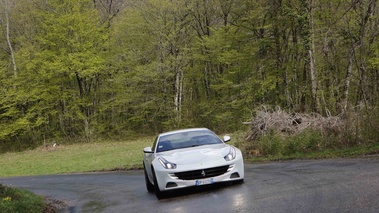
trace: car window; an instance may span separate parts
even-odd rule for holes
[[[157,149],[157,152],[160,152],[172,150],[174,149],[172,145],[171,141],[166,140],[164,141],[159,141]]]
[[[157,152],[160,152],[183,148],[199,146],[214,144],[223,143],[223,141],[216,135],[213,132],[204,130],[201,130],[197,131],[181,132],[163,136],[160,137],[158,142],[157,145]]]
[[[153,144],[152,149],[152,151],[155,151],[156,150],[157,140],[158,142],[158,137],[156,137]]]

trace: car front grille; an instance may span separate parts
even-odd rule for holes
[[[218,167],[203,169],[190,171],[182,172],[175,173],[175,176],[182,180],[193,180],[207,178],[218,176],[223,174],[227,172],[229,168],[229,166],[220,166],[222,167]]]

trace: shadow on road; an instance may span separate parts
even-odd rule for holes
[[[209,185],[197,186],[180,189],[176,190],[166,191],[164,194],[163,198],[159,199],[162,200],[181,197],[192,195],[194,195],[200,193],[215,192],[219,190],[223,190],[227,188],[242,184],[244,182],[224,182],[222,183],[217,183]]]

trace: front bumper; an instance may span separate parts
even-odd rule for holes
[[[188,187],[200,185],[205,184],[209,184],[221,182],[233,181],[240,180],[244,179],[244,165],[242,156],[237,155],[236,159],[228,162],[224,160],[217,163],[203,163],[200,165],[187,165],[186,167],[173,170],[165,169],[161,166],[157,165],[155,171],[158,184],[160,190],[163,191],[178,189]],[[196,177],[193,179],[187,180],[181,179],[174,173],[180,173],[197,170],[206,170],[210,168],[222,167],[223,166],[228,166],[226,172],[222,174],[216,176],[212,176],[204,178],[200,178]]]

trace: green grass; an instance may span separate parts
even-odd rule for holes
[[[44,207],[45,209],[45,204],[43,198],[40,196],[38,196],[33,193],[28,191],[15,188],[7,187],[0,184],[0,212],[12,213],[25,212],[34,213],[38,213],[43,212]]]
[[[70,173],[109,170],[129,169],[142,168],[143,152],[143,148],[152,145],[154,137],[145,137],[135,140],[118,142],[112,141],[106,141],[94,143],[84,143],[69,145],[59,145],[55,147],[43,148],[28,151],[2,154],[0,156],[0,177],[23,176]],[[235,145],[241,149],[244,153],[245,162],[257,162],[278,160],[301,159],[317,159],[361,156],[366,154],[379,153],[379,144],[374,144],[358,145],[354,147],[340,148],[342,147],[333,148],[326,143],[320,144],[325,148],[319,149],[319,144],[322,139],[312,133],[290,139],[287,139],[285,143],[280,138],[272,137],[262,140],[261,149],[268,151],[260,156],[253,156],[248,154],[251,149],[251,142],[247,142],[243,140],[245,132],[237,132],[232,135],[231,144]]]
[[[109,141],[94,143],[85,143],[69,145],[59,145],[55,147],[42,148],[21,152],[0,154],[0,177],[21,176],[68,173],[94,171],[105,170],[139,168],[142,166],[143,154],[143,148],[152,145],[154,137],[146,137],[138,140],[118,142]]]
[[[372,144],[367,146],[363,146],[349,147],[341,149],[329,149],[307,153],[301,153],[301,152],[285,155],[277,155],[257,156],[251,157],[253,156],[246,156],[245,158],[246,162],[252,163],[261,162],[277,161],[284,160],[294,160],[317,159],[324,159],[343,158],[347,158],[366,157],[379,154],[379,144]]]

